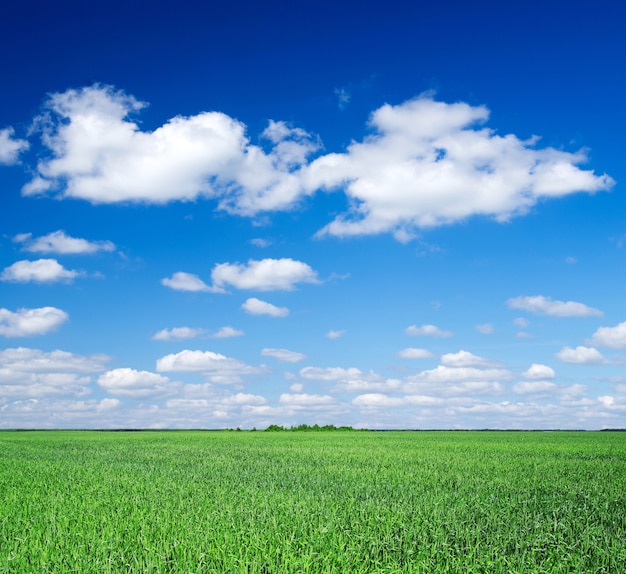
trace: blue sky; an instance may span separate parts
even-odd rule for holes
[[[271,424],[331,424],[373,428],[601,428],[626,426],[626,300],[623,287],[626,236],[623,155],[626,43],[621,26],[625,12],[618,2],[444,2],[438,3],[370,2],[232,3],[178,2],[175,8],[146,2],[62,2],[50,5],[29,1],[0,7],[2,51],[0,129],[0,428],[263,428]]]

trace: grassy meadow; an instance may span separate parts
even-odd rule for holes
[[[626,433],[592,432],[228,432],[177,431],[135,432],[50,431],[10,432],[0,432],[0,572],[23,573],[411,573],[626,573]]]

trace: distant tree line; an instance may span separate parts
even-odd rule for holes
[[[326,425],[322,426],[315,424],[311,426],[306,424],[301,424],[297,426],[292,426],[288,428],[280,425],[272,424],[265,429],[265,431],[270,432],[298,431],[315,432],[340,431],[352,431],[357,430],[350,426],[342,426],[338,427],[334,425]]]

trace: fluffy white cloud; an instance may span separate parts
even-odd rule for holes
[[[510,380],[514,375],[508,370],[503,368],[459,367],[440,365],[434,369],[426,370],[406,378],[406,384],[402,387],[407,394],[418,394],[437,395],[444,394],[448,396],[490,394],[499,394],[503,389],[501,382]]]
[[[283,290],[293,290],[296,283],[319,283],[317,275],[309,265],[289,258],[275,259],[268,258],[259,261],[253,260],[248,261],[247,265],[224,263],[216,265],[211,273],[214,291],[224,292],[228,285],[241,289],[266,291]]]
[[[285,317],[289,315],[289,309],[284,307],[278,307],[270,303],[254,298],[249,298],[242,304],[241,308],[249,314],[256,315],[268,315],[274,317]]]
[[[557,317],[576,317],[599,316],[603,315],[602,311],[588,306],[582,303],[569,301],[567,302],[553,300],[549,297],[539,295],[537,296],[523,296],[512,298],[507,301],[507,305],[511,308],[524,310],[536,314]]]
[[[0,396],[19,398],[35,398],[47,396],[82,396],[91,392],[89,386],[92,379],[85,374],[99,372],[105,370],[104,363],[110,359],[103,355],[84,356],[58,350],[50,352],[46,352],[36,349],[20,347],[7,349],[0,351]]]
[[[419,348],[407,348],[398,352],[398,357],[406,359],[419,359],[432,358],[434,355],[429,351],[425,349]]]
[[[177,327],[170,329],[164,329],[159,331],[152,336],[152,339],[157,340],[181,340],[194,338],[202,335],[206,333],[205,329],[185,327]]]
[[[272,348],[263,348],[260,355],[265,356],[272,357],[282,362],[295,363],[302,361],[306,358],[306,355],[298,352],[291,351],[286,349]]]
[[[28,337],[38,335],[42,335],[56,329],[68,319],[68,314],[64,311],[54,307],[48,306],[34,309],[20,308],[15,313],[4,308],[0,308],[0,335],[7,337]]]
[[[157,360],[156,367],[157,372],[197,372],[205,374],[211,382],[222,384],[239,383],[242,376],[261,374],[269,372],[264,366],[254,367],[232,358],[211,351],[189,350],[184,350],[178,353],[167,355]]]
[[[22,151],[28,149],[29,145],[25,140],[15,139],[13,128],[5,128],[0,130],[0,164],[10,165],[11,164],[17,163],[19,155]]]
[[[554,369],[546,365],[533,363],[523,374],[521,375],[528,379],[553,379],[556,375]]]
[[[445,401],[441,398],[424,395],[411,395],[400,397],[394,397],[381,393],[365,393],[356,397],[352,400],[352,404],[370,409],[383,408],[400,408],[410,406],[434,406],[443,405]]]
[[[161,280],[161,284],[175,290],[195,292],[210,292],[213,290],[196,275],[184,272],[175,272],[171,278],[165,278]]]
[[[210,336],[213,338],[221,339],[222,338],[229,338],[236,337],[244,335],[244,332],[236,329],[230,326],[224,326]]]
[[[556,384],[548,381],[536,381],[524,381],[516,383],[513,387],[513,391],[518,394],[542,394],[552,392],[557,388]]]
[[[412,336],[429,336],[442,338],[446,338],[452,336],[452,332],[440,329],[440,328],[434,325],[427,324],[419,327],[412,325],[406,328],[405,331],[406,334]]]
[[[575,348],[565,347],[555,354],[556,358],[565,363],[587,365],[597,365],[605,363],[605,359],[599,351],[592,347],[579,346]]]
[[[464,350],[458,351],[460,352],[444,354],[441,358],[442,364],[448,367],[486,367],[499,366],[498,362],[485,359]]]
[[[540,199],[564,196],[578,191],[593,192],[609,189],[614,183],[610,177],[579,169],[577,165],[586,161],[584,152],[569,153],[550,148],[536,149],[537,138],[525,141],[512,134],[501,136],[489,129],[480,127],[490,115],[484,106],[473,107],[465,103],[449,104],[435,101],[429,97],[421,97],[396,106],[384,105],[372,114],[369,124],[374,133],[361,142],[353,142],[345,153],[326,154],[312,162],[306,172],[305,183],[309,189],[342,189],[353,200],[350,212],[339,216],[320,233],[341,236],[393,232],[400,236],[410,234],[412,229],[436,226],[460,221],[474,215],[487,215],[501,222],[526,212]]]
[[[110,241],[90,241],[80,238],[76,238],[66,235],[62,229],[40,237],[33,238],[32,234],[28,233],[16,235],[13,239],[15,243],[24,243],[23,250],[34,253],[78,254],[92,254],[100,251],[111,252],[115,250],[115,245]]]
[[[79,275],[79,272],[66,269],[54,259],[40,259],[33,261],[25,260],[19,261],[5,268],[0,275],[0,280],[10,282],[31,282],[48,283],[64,281],[70,282]]]
[[[129,368],[119,368],[108,371],[100,376],[97,381],[99,386],[109,393],[117,396],[134,398],[161,397],[173,394],[183,385],[170,381],[167,377],[146,371],[139,371]]]
[[[300,370],[300,376],[306,379],[312,380],[331,381],[355,379],[361,379],[366,377],[369,375],[356,368],[350,368],[332,367],[328,368],[310,367],[305,367]]]
[[[250,144],[243,124],[223,113],[207,112],[188,117],[177,116],[152,132],[141,131],[128,117],[146,106],[131,96],[107,86],[95,85],[81,89],[52,94],[46,102],[46,113],[38,122],[42,132],[42,142],[51,151],[51,158],[41,160],[37,167],[37,176],[22,189],[25,195],[54,192],[64,197],[77,197],[96,203],[109,203],[129,201],[163,203],[174,200],[192,200],[200,196],[221,198],[221,208],[246,214],[290,207],[301,194],[301,187],[295,172],[320,145],[304,131],[290,128],[283,122],[272,122],[261,136],[272,144],[268,154],[262,148]]]
[[[622,322],[614,327],[601,327],[596,330],[591,339],[592,344],[617,349],[626,349],[626,322]]]
[[[282,393],[279,398],[279,402],[290,407],[300,407],[321,406],[332,405],[337,401],[333,397],[326,395],[315,395],[302,393],[300,394],[292,394]]]
[[[342,337],[346,332],[346,330],[330,330],[327,334],[326,332],[326,337],[330,339],[336,339]]]

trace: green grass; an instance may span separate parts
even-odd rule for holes
[[[376,432],[277,433],[257,432],[149,432],[133,433],[54,431],[50,432],[0,432],[0,572],[187,573],[409,572],[420,573],[626,573],[626,433]]]

